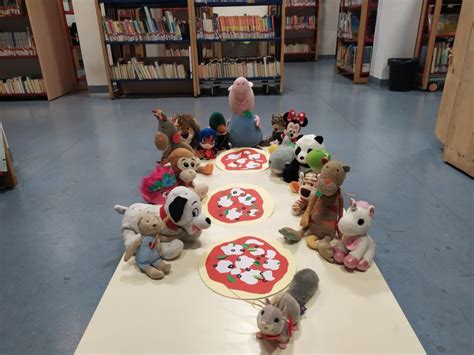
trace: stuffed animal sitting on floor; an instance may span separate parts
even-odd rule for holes
[[[117,205],[114,207],[117,212],[124,215],[122,221],[122,235],[126,249],[124,261],[127,261],[133,254],[133,250],[137,245],[137,240],[141,240],[141,236],[138,225],[140,214],[145,211],[151,213],[159,218],[160,224],[161,255],[164,260],[171,260],[177,258],[181,253],[184,246],[183,242],[194,242],[201,234],[201,230],[209,228],[211,224],[211,220],[207,217],[201,214],[201,201],[198,195],[190,189],[182,186],[177,186],[169,194],[164,205],[154,205],[139,203],[132,204],[128,207]]]
[[[251,112],[254,110],[254,94],[252,89],[253,83],[248,81],[243,77],[238,77],[228,89],[229,93],[229,101],[230,109],[233,114],[228,123],[229,140],[233,148],[234,147],[256,147],[262,139],[263,135],[260,126],[260,118]]]
[[[366,271],[372,262],[375,254],[375,242],[367,233],[371,226],[375,212],[375,207],[364,201],[356,201],[351,198],[350,206],[342,217],[338,223],[338,229],[343,236],[341,240],[337,240],[333,241],[334,259],[336,263],[344,264],[349,269],[356,269],[360,271]]]
[[[200,127],[196,119],[193,115],[185,113],[187,114],[174,114],[172,121],[181,137],[183,141],[188,144],[192,147],[195,147],[198,143],[197,135],[200,130]]]
[[[346,177],[346,173],[350,171],[350,167],[335,160],[333,160],[325,163],[318,177],[316,185],[317,193],[312,197],[304,214],[300,222],[301,230],[297,231],[291,228],[286,227],[279,230],[288,242],[296,242],[302,239],[305,235],[309,234],[307,238],[307,245],[311,248],[319,251],[320,255],[328,261],[333,262],[333,251],[330,242],[337,237],[337,224],[343,213],[344,204],[342,194],[340,189]]]
[[[270,155],[269,162],[269,166],[272,173],[277,176],[281,176],[284,170],[295,158],[294,147],[291,143],[289,137],[285,137],[281,145],[278,145],[274,151]]]
[[[286,127],[286,122],[282,114],[281,114],[275,113],[277,114],[272,114],[271,122],[272,128],[272,134],[271,136],[266,138],[260,142],[260,146],[269,146],[273,144],[281,144],[283,139],[282,135]]]
[[[162,279],[164,275],[169,273],[171,265],[164,262],[161,258],[161,243],[159,237],[161,222],[157,216],[149,212],[145,211],[140,213],[137,224],[139,233],[141,234],[141,238],[133,243],[133,247],[128,249],[126,252],[126,258],[129,259],[134,253],[136,254],[135,259],[138,267],[152,279]]]

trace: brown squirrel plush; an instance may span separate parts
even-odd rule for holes
[[[177,148],[170,153],[167,159],[168,162],[171,166],[177,179],[178,185],[185,186],[191,188],[202,198],[207,194],[208,190],[208,186],[202,183],[196,184],[193,182],[197,175],[196,170],[200,163],[200,161],[194,154],[194,153],[184,148]]]
[[[297,242],[307,235],[307,245],[311,248],[319,251],[322,257],[333,263],[333,252],[330,243],[333,239],[337,237],[337,223],[342,216],[344,205],[342,194],[340,189],[346,177],[346,173],[350,171],[350,167],[336,160],[328,161],[324,159],[324,164],[318,177],[316,184],[317,193],[312,197],[304,214],[300,222],[301,229],[298,231],[288,227],[283,228],[279,230],[288,242]]]
[[[198,143],[197,135],[200,130],[200,127],[195,117],[190,114],[186,113],[187,114],[174,114],[172,121],[181,137],[184,142],[188,144],[192,147],[196,147]]]

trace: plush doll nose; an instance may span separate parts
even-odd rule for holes
[[[208,216],[205,220],[208,225],[211,225],[211,221],[209,217]]]
[[[187,138],[189,136],[189,132],[187,131],[183,131],[181,134],[181,135],[183,138]]]
[[[329,178],[324,178],[323,181],[324,185],[328,186],[329,185],[333,184],[332,180]]]

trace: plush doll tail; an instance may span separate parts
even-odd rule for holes
[[[114,208],[119,214],[125,214],[126,210],[127,212],[128,207],[123,206],[119,205],[115,205]]]
[[[290,284],[288,292],[297,300],[300,306],[304,306],[315,293],[318,287],[319,282],[319,278],[315,271],[308,269],[304,269],[299,271],[295,274],[291,283]]]

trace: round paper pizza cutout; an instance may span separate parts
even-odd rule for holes
[[[269,167],[268,160],[269,162],[269,153],[260,149],[254,148],[236,148],[222,152],[216,159],[216,166],[220,169],[224,171],[236,173],[253,173],[263,171]]]
[[[222,242],[212,248],[201,257],[199,271],[202,279],[207,286],[214,291],[224,296],[232,298],[255,299],[266,297],[281,291],[289,284],[295,272],[296,267],[292,253],[274,240],[270,242],[260,237],[254,236],[243,236]]]
[[[267,191],[257,186],[245,184],[239,184],[234,184],[221,187],[209,193],[204,202],[204,213],[211,217],[213,222],[223,225],[227,225],[240,226],[258,223],[270,217],[273,212],[274,206],[272,197]]]

